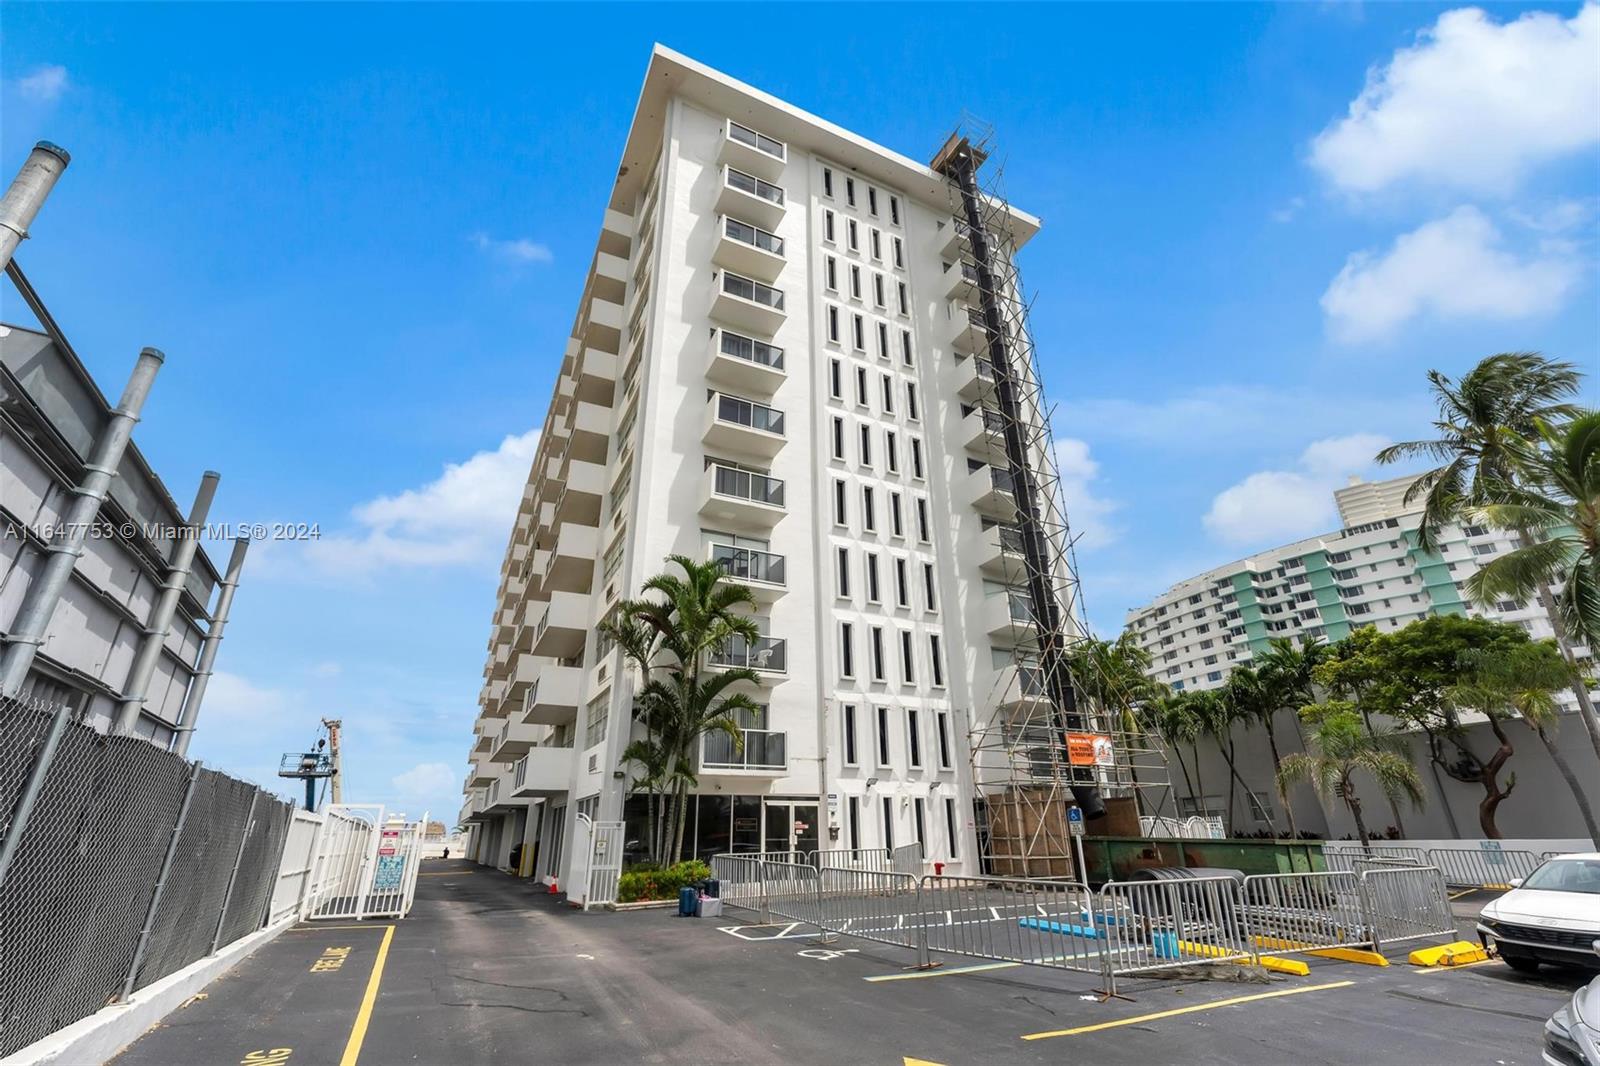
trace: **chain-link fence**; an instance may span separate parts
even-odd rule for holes
[[[139,738],[102,735],[82,723],[68,722],[0,887],[0,1056],[7,1055],[177,970],[260,927],[277,873],[291,806],[256,787],[188,762]],[[28,699],[0,699],[0,835],[11,835],[18,805],[40,756],[56,707]]]

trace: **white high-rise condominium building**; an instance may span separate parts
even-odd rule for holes
[[[1521,603],[1507,600],[1483,609],[1471,602],[1463,586],[1483,563],[1515,548],[1515,534],[1478,525],[1445,525],[1440,531],[1438,553],[1425,552],[1416,541],[1421,505],[1404,501],[1414,476],[1373,483],[1356,480],[1334,493],[1344,527],[1226,564],[1174,585],[1149,605],[1129,611],[1125,623],[1152,657],[1151,675],[1181,692],[1221,687],[1233,666],[1251,662],[1275,638],[1339,640],[1363,625],[1389,631],[1434,614],[1466,614],[1521,625],[1535,640],[1553,636],[1551,621],[1536,601]]]
[[[632,733],[630,681],[618,650],[596,636],[596,625],[676,553],[718,561],[755,592],[761,641],[723,654],[760,672],[759,714],[743,722],[743,749],[713,735],[700,750],[698,796],[686,830],[686,853],[924,844],[925,859],[974,870],[977,846],[968,739],[974,719],[992,714],[1031,616],[1002,583],[1017,570],[1007,463],[992,413],[979,408],[994,375],[985,359],[968,237],[950,181],[935,171],[659,46],[653,54],[504,564],[463,805],[478,861],[506,866],[519,843],[521,873],[563,878],[576,815],[630,820],[629,840],[641,837],[621,755]],[[985,199],[997,211],[1006,255],[1038,232],[1038,220]]]

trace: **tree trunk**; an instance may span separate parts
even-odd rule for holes
[[[1542,582],[1537,586],[1536,598],[1550,620],[1557,645],[1569,668],[1573,682],[1573,690],[1579,704],[1579,717],[1588,735],[1597,758],[1600,759],[1600,721],[1588,691],[1588,679],[1580,667],[1572,650],[1564,620],[1560,617],[1546,583]],[[1535,542],[1526,529],[1517,529],[1519,547],[1529,547]]]
[[[1543,744],[1574,797],[1593,843],[1600,849],[1600,827],[1587,795],[1564,755],[1552,738],[1543,727],[1530,725]]]
[[[1191,752],[1195,770],[1196,784],[1200,791],[1199,795],[1195,797],[1195,809],[1201,814],[1202,818],[1206,817],[1204,786],[1198,747],[1198,738],[1191,745]]]
[[[1274,768],[1273,777],[1279,799],[1283,806],[1288,821],[1290,840],[1297,840],[1299,835],[1291,803],[1288,797],[1288,790],[1278,782],[1276,771],[1281,762],[1281,758],[1276,740],[1272,714],[1268,714],[1264,721]]]
[[[689,798],[686,782],[681,782],[678,787],[678,808],[676,826],[673,865],[682,861],[683,842]]]
[[[1196,802],[1194,785],[1189,772],[1188,766],[1181,754],[1181,751],[1175,743],[1172,747],[1173,754],[1179,763],[1191,801]],[[1174,815],[1177,816],[1176,805],[1174,801]]]
[[[1362,808],[1359,800],[1356,796],[1347,775],[1344,781],[1344,799],[1351,813],[1357,829],[1357,835],[1364,850],[1370,852],[1369,835],[1362,814]]]
[[[1500,803],[1510,795],[1511,788],[1501,789],[1498,780],[1498,773],[1513,754],[1514,750],[1499,721],[1491,717],[1488,724],[1499,742],[1499,746],[1489,760],[1481,764],[1480,781],[1486,793],[1479,805],[1480,828],[1486,839],[1501,839],[1502,835],[1495,822],[1496,811]]]
[[[1233,765],[1233,760],[1221,738],[1217,738],[1217,746],[1228,767],[1229,772],[1228,789],[1228,802],[1225,819],[1227,834],[1230,838],[1235,837],[1235,813],[1237,792],[1236,783],[1238,777]]]

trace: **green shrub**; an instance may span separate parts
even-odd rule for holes
[[[620,876],[617,900],[622,903],[656,900],[675,900],[681,888],[707,879],[712,875],[709,866],[697,860],[688,860],[663,869],[647,864],[630,868]]]

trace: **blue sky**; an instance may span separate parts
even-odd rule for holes
[[[1007,194],[1047,223],[1023,260],[1072,508],[1090,622],[1113,635],[1125,610],[1205,567],[1333,525],[1330,491],[1386,441],[1426,432],[1425,370],[1460,371],[1491,351],[1534,348],[1600,370],[1594,235],[1600,191],[1600,12],[1570,4],[1466,9],[1431,4],[986,7],[979,68],[958,67],[967,15],[908,6],[743,8],[737,24],[766,21],[771,33],[730,33],[729,7],[9,5],[0,44],[0,167],[9,175],[39,137],[68,146],[75,159],[19,258],[107,393],[116,394],[140,345],[156,344],[169,356],[136,438],[182,503],[206,467],[224,473],[214,519],[318,522],[318,544],[254,548],[193,752],[218,766],[261,780],[329,714],[346,721],[347,796],[454,817],[479,682],[497,569],[652,42],[657,40],[911,156],[927,158],[965,109],[994,124],[1003,148]],[[6,318],[26,319],[7,292]]]

